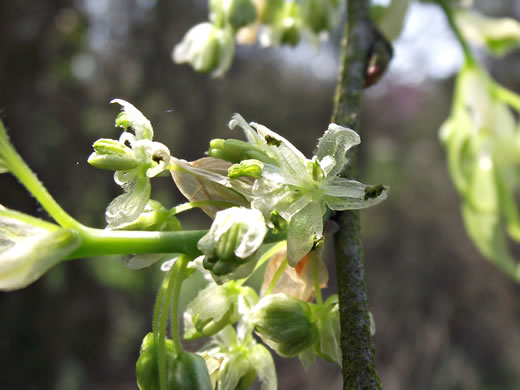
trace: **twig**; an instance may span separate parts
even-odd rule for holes
[[[335,219],[341,227],[335,237],[335,246],[341,329],[341,341],[344,390],[368,390],[383,389],[375,367],[374,358],[375,352],[370,333],[370,325],[361,239],[359,211],[345,211],[338,214]],[[335,96],[332,122],[349,127],[359,132],[362,95],[365,84],[365,76],[372,50],[378,42],[380,48],[382,37],[376,30],[369,17],[369,0],[347,0],[347,21],[342,50],[342,62]],[[355,155],[352,155],[348,170],[342,174],[352,179],[356,176]],[[386,42],[382,42],[386,46],[390,47]]]

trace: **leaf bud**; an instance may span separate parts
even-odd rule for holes
[[[123,170],[127,170],[135,168],[138,164],[131,149],[118,141],[110,139],[99,139],[93,144],[94,152],[88,157],[88,163],[96,168],[116,171]]]
[[[313,346],[318,337],[318,330],[311,320],[311,312],[310,305],[303,301],[281,294],[274,294],[264,297],[254,309],[250,316],[250,321],[256,326],[256,331],[265,343],[282,356],[291,357],[299,354]]]

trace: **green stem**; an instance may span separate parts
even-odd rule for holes
[[[287,256],[286,256],[278,268],[266,291],[264,295],[269,295],[275,287],[282,274],[286,267],[288,263]]]
[[[163,304],[164,296],[167,286],[169,273],[167,273],[164,278],[159,289],[156,300],[154,306],[153,316],[152,331],[154,337],[154,341],[155,345],[158,345],[159,323],[160,318]]]
[[[182,347],[180,342],[179,321],[178,315],[179,309],[179,303],[181,287],[184,280],[185,275],[184,275],[187,265],[190,260],[187,256],[181,255],[177,260],[175,264],[177,268],[177,277],[175,283],[173,294],[172,302],[171,321],[171,332],[175,353],[177,355],[182,351]]]
[[[197,249],[197,244],[201,237],[207,233],[207,230],[180,231],[176,232],[140,231],[132,231],[85,228],[79,232],[83,239],[82,246],[67,258],[72,259],[105,255],[122,254],[157,253],[184,253],[193,257],[196,257],[202,253]]]
[[[493,83],[491,88],[495,98],[509,105],[515,109],[515,110],[520,111],[520,96],[514,92],[500,85]]]
[[[207,233],[207,230],[194,230],[170,232],[150,231],[137,231],[96,229],[83,226],[79,233],[82,238],[82,243],[81,247],[71,254],[67,259],[73,259],[109,255],[118,255],[148,253],[183,253],[193,258],[202,254],[197,246],[198,241]],[[264,241],[265,244],[273,243],[285,240],[287,235],[271,234],[269,232]]]
[[[59,224],[63,227],[77,230],[81,230],[82,225],[67,213],[61,207],[50,194],[34,173],[20,156],[9,142],[7,136],[3,123],[0,120],[0,160],[5,160],[6,167],[39,202],[43,207],[51,216]]]
[[[447,19],[449,25],[455,35],[457,40],[461,46],[463,51],[466,63],[471,66],[477,64],[477,63],[466,40],[462,34],[456,23],[453,11],[447,0],[439,0],[438,2],[444,13]]]
[[[167,362],[166,355],[166,331],[168,320],[169,309],[174,285],[177,278],[177,273],[178,267],[172,267],[172,269],[168,272],[167,277],[168,282],[167,287],[164,293],[161,306],[162,306],[161,315],[159,323],[158,338],[158,346],[159,376],[160,390],[166,390],[166,366]]]
[[[321,287],[319,281],[318,268],[316,255],[315,251],[311,251],[310,255],[311,263],[312,274],[314,287],[316,299],[316,303],[321,306],[322,304],[323,306],[323,301],[321,291]]]

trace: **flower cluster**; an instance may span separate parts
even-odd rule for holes
[[[87,161],[94,167],[114,171],[114,179],[125,191],[109,204],[106,211],[107,229],[94,229],[83,226],[66,214],[50,196],[9,144],[5,130],[0,126],[0,172],[7,171],[17,175],[60,225],[53,224],[0,207],[0,290],[24,288],[61,261],[99,250],[96,246],[112,242],[119,247],[118,253],[126,250],[124,239],[160,243],[150,251],[140,250],[122,257],[125,264],[132,269],[145,268],[165,258],[160,269],[166,272],[156,301],[152,331],[144,337],[136,367],[137,381],[140,390],[181,389],[227,390],[246,389],[258,378],[264,390],[276,390],[277,384],[274,363],[269,349],[255,340],[254,333],[272,350],[282,356],[297,356],[307,368],[317,357],[341,364],[339,344],[339,315],[336,295],[323,300],[321,294],[328,281],[328,273],[323,256],[324,232],[327,221],[336,210],[359,209],[373,206],[387,197],[388,188],[382,185],[371,186],[343,178],[341,174],[348,162],[346,152],[361,141],[353,130],[332,123],[319,141],[315,155],[309,160],[285,138],[257,123],[248,123],[238,114],[231,119],[230,128],[241,127],[247,140],[217,139],[210,142],[209,156],[192,162],[173,157],[164,145],[153,140],[153,128],[147,118],[130,103],[116,99],[123,109],[116,119],[116,126],[124,129],[119,139],[99,139],[93,145],[94,151]],[[172,338],[166,337],[168,320],[177,318],[181,284],[195,272],[201,272],[208,283],[187,306],[184,315],[184,337],[187,341],[209,336],[212,340],[196,354],[183,350],[176,320],[171,322]],[[168,209],[151,198],[151,178],[164,173],[169,174],[188,202]],[[208,231],[183,232],[176,214],[198,206],[213,220]],[[253,13],[237,14],[228,1],[213,1],[212,10],[224,9],[228,23],[244,24]],[[267,261],[261,295],[243,283]],[[154,253],[159,248],[171,248],[161,238],[182,240],[192,236],[191,248],[177,245],[181,253]]]
[[[262,46],[281,45],[285,44],[293,46],[297,44],[304,35],[316,42],[318,36],[325,36],[338,22],[339,0],[209,0],[209,21],[201,23],[191,28],[186,34],[183,40],[174,48],[172,56],[175,63],[190,63],[197,72],[212,72],[213,76],[221,76],[227,71],[231,64],[235,48],[235,42],[242,44],[253,44],[258,39]]]

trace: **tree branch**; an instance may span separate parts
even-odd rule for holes
[[[361,239],[359,211],[345,211],[337,214],[335,218],[341,227],[335,237],[335,246],[340,315],[342,359],[344,390],[378,390],[383,389],[375,367],[374,358],[375,352],[370,333],[370,325]],[[347,0],[347,20],[342,47],[342,62],[334,102],[334,110],[332,122],[359,131],[362,95],[366,83],[365,79],[370,60],[373,55],[374,47],[387,47],[391,57],[391,48],[374,26],[369,17],[369,0]],[[355,155],[351,155],[351,162],[343,176],[350,178],[356,178]]]

